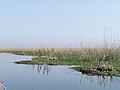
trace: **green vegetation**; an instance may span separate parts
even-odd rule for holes
[[[117,48],[89,48],[71,49],[53,49],[55,48],[47,49],[49,48],[43,49],[21,49],[1,50],[1,52],[10,53],[20,55],[31,55],[33,56],[32,60],[24,61],[15,62],[15,63],[20,64],[24,64],[41,65],[45,64],[52,65],[76,65],[80,67],[78,67],[72,68],[77,71],[80,71],[85,74],[94,75],[105,75],[120,76],[120,52],[119,47],[115,47]]]
[[[0,49],[0,53],[9,53],[17,55],[26,55],[33,56],[34,52],[33,54],[34,49]]]
[[[30,49],[1,49],[0,52],[3,53],[10,53],[18,55],[29,55],[33,56],[32,60],[24,61],[15,62],[15,63],[20,64],[31,64],[41,65],[45,64],[52,65],[76,65],[81,67],[72,68],[75,70],[80,71],[85,74],[94,75],[105,75],[120,76],[120,47],[116,44],[118,43],[113,42],[110,44],[106,42],[104,42],[104,46],[99,48],[73,48],[75,49],[67,48],[62,49],[58,48],[59,49],[52,48]]]

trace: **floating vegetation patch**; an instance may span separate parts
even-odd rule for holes
[[[85,74],[91,76],[97,76],[95,75],[102,76],[115,76],[120,77],[120,71],[118,69],[114,68],[115,69],[107,68],[102,68],[104,67],[98,68],[88,68],[76,67],[71,68],[74,69],[74,70],[82,73],[83,74]]]

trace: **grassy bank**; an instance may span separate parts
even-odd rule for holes
[[[114,48],[82,48],[72,49],[68,48],[60,49],[61,48],[57,49],[53,48],[49,49],[50,48],[42,49],[20,49],[0,50],[1,53],[10,53],[18,55],[29,55],[33,56],[32,60],[24,61],[15,62],[15,63],[20,64],[29,64],[33,65],[34,64],[41,65],[45,64],[52,65],[78,65],[81,67],[73,68],[73,69],[77,71],[81,71],[82,73],[96,75],[105,75],[120,76],[120,51],[118,47]]]
[[[22,49],[24,48],[15,48],[11,49],[0,49],[0,53],[9,53],[17,55],[24,55],[29,56],[27,55],[32,56],[33,56],[33,51],[37,52],[35,51],[38,49],[30,49],[32,48],[28,49],[30,48],[24,49],[26,48]]]

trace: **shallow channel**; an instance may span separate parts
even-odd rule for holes
[[[16,64],[13,62],[18,61],[25,60],[29,60],[33,57],[29,56],[23,56],[10,54],[2,53],[0,55],[0,81],[2,81],[8,90],[120,90],[120,78],[118,77],[99,76],[90,76],[81,74],[81,72],[74,71],[73,69],[70,69],[70,66],[55,66],[41,65],[43,66],[37,65],[22,65]]]

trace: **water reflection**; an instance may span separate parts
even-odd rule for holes
[[[98,76],[98,79],[97,80],[100,86],[102,86],[106,87],[107,85],[111,85],[118,84],[119,83],[120,85],[120,78],[119,77],[111,76]]]
[[[104,87],[110,86],[113,85],[120,84],[120,77],[110,76],[91,76],[84,74],[81,73],[79,74],[80,78],[80,84],[85,83],[86,83],[86,82],[90,84],[95,83],[97,83],[99,86]],[[34,65],[33,68],[34,70],[35,68],[40,75],[42,73],[44,75],[48,75],[49,74],[51,70],[51,66],[46,64],[42,65]],[[69,74],[67,73],[72,73],[75,71],[71,71],[71,72],[66,73]]]
[[[79,74],[80,78],[80,83],[84,83],[87,82],[91,84],[94,83],[96,83],[100,86],[105,87],[113,85],[120,84],[120,77],[110,76],[91,76],[84,74],[81,73]]]
[[[44,75],[48,75],[51,70],[51,67],[49,65],[45,64],[41,65],[33,65],[33,69],[36,69],[38,73],[42,73]]]

